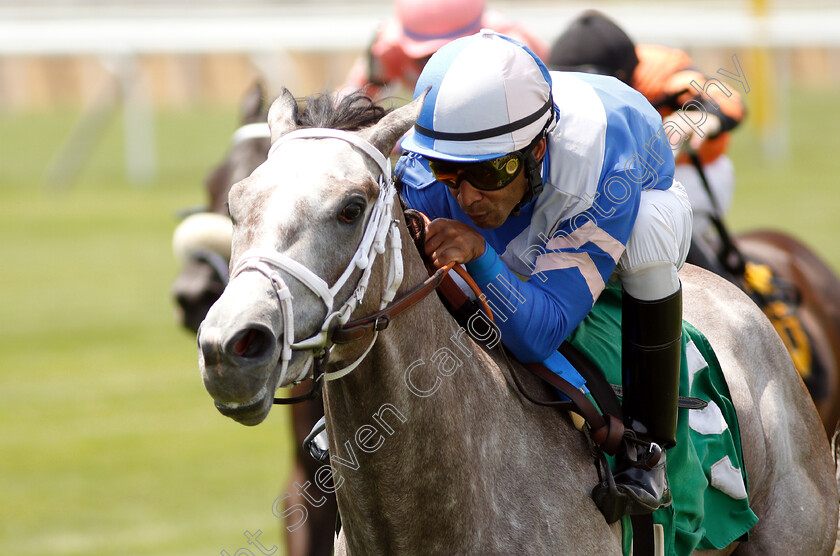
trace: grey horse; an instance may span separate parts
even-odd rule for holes
[[[389,113],[375,125],[354,134],[333,134],[327,129],[300,136],[295,99],[285,90],[269,110],[272,150],[265,164],[231,189],[229,200],[233,226],[231,281],[199,329],[199,364],[205,386],[221,413],[247,425],[257,425],[269,415],[275,390],[322,370],[324,404],[333,466],[323,468],[318,485],[336,491],[343,527],[335,545],[338,554],[622,554],[620,525],[607,525],[589,495],[598,478],[583,437],[566,414],[524,402],[509,385],[507,363],[494,352],[486,352],[446,312],[436,296],[429,296],[387,322],[380,318],[356,335],[358,341],[330,345],[337,331],[349,327],[348,320],[375,314],[428,277],[408,235],[398,202],[389,204],[390,170],[383,156],[413,124],[420,107],[418,101]],[[707,554],[829,554],[835,544],[838,504],[832,454],[813,405],[777,334],[759,309],[737,288],[711,273],[687,265],[681,272],[685,318],[705,335],[719,357],[739,419],[752,508],[759,518],[747,542]]]
[[[204,183],[207,200],[206,210],[189,215],[173,232],[173,250],[182,265],[170,291],[177,307],[178,318],[183,326],[195,333],[211,307],[220,296],[228,280],[231,232],[227,203],[229,189],[235,183],[249,176],[266,158],[270,144],[270,134],[266,121],[268,109],[263,85],[258,81],[251,87],[242,101],[240,125],[233,134],[224,159],[208,173]],[[283,522],[287,556],[329,556],[332,552],[332,529],[336,520],[337,509],[334,494],[325,494],[318,505],[308,504],[306,522],[298,526],[292,518]],[[280,488],[289,495],[280,514],[284,515],[308,501],[294,488],[294,483],[304,484],[312,481],[319,465],[301,445],[316,422],[323,416],[323,403],[318,399],[295,404],[291,409],[294,450],[294,465],[287,484]],[[300,119],[323,122],[318,103],[308,103]],[[296,395],[305,393],[305,384],[292,392]],[[368,121],[366,117],[355,125],[362,125]],[[329,105],[326,98],[319,105]]]

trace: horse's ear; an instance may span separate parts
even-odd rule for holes
[[[387,157],[391,152],[399,139],[413,126],[420,112],[426,92],[410,103],[389,113],[374,126],[363,131],[359,134],[366,139]]]
[[[261,116],[264,112],[265,105],[264,104],[265,92],[263,84],[258,79],[251,87],[246,94],[242,102],[240,109],[243,122],[254,122],[263,119]]]
[[[268,123],[271,134],[271,142],[273,143],[281,136],[297,128],[298,110],[297,102],[289,90],[284,87],[279,97],[274,101],[269,110],[268,117]]]

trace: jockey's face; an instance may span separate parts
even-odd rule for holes
[[[459,180],[459,188],[448,188],[450,192],[455,198],[461,208],[478,228],[491,229],[500,227],[507,219],[528,190],[527,171],[521,171],[510,184],[500,189],[494,190],[481,189],[474,187],[466,176]],[[539,163],[545,154],[546,142],[543,138],[534,148],[534,156]]]
[[[467,178],[462,180],[457,190],[449,189],[462,209],[477,227],[487,229],[497,228],[504,223],[516,205],[523,197],[527,188],[525,173],[521,172],[508,186],[498,190],[490,191],[475,188]]]

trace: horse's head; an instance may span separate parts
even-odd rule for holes
[[[246,96],[241,107],[242,124],[233,135],[230,146],[223,161],[208,174],[205,185],[209,201],[206,210],[189,216],[177,227],[173,235],[173,249],[181,268],[171,288],[171,293],[178,307],[178,316],[182,325],[195,332],[212,305],[220,296],[228,280],[231,228],[226,204],[229,190],[233,184],[247,177],[265,160],[269,145],[269,132],[265,121],[267,112],[263,87],[257,82]]]
[[[267,161],[231,189],[228,202],[233,225],[231,279],[219,301],[210,310],[198,334],[199,362],[204,382],[219,411],[246,425],[259,424],[269,413],[276,388],[305,379],[311,372],[313,356],[328,346],[333,328],[347,321],[356,306],[378,309],[381,296],[365,296],[365,291],[387,291],[383,297],[393,296],[402,272],[402,255],[385,251],[399,247],[399,235],[392,211],[395,195],[387,157],[396,142],[413,124],[419,104],[414,102],[383,117],[384,111],[362,96],[345,97],[336,107],[328,96],[310,100],[303,119],[291,94],[285,90],[268,111],[272,145]],[[396,266],[373,265],[376,255]]]

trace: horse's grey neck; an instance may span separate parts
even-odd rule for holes
[[[444,492],[434,493],[453,471],[467,472],[478,451],[498,452],[490,439],[503,440],[502,433],[483,437],[481,447],[468,445],[475,430],[464,433],[459,427],[473,428],[482,421],[480,414],[495,404],[507,388],[503,377],[490,358],[449,315],[434,293],[395,318],[387,329],[381,332],[374,348],[357,370],[325,387],[324,400],[330,438],[331,462],[343,482],[337,492],[342,519],[357,553],[400,553],[424,536],[429,540],[428,522],[414,515],[418,502],[417,496],[445,496],[449,504],[461,498],[458,489],[470,489],[471,481],[465,481]],[[409,289],[426,278],[426,272],[416,253],[406,253],[406,276],[403,289]],[[463,530],[462,524],[449,523],[448,527]],[[448,537],[437,532],[433,537],[443,540]],[[403,250],[416,250],[410,243]],[[462,434],[463,440],[452,443]]]
[[[556,462],[555,471],[572,464],[577,474],[595,475],[581,437],[558,412],[525,404],[510,389],[498,365],[448,314],[435,294],[393,320],[362,365],[351,374],[325,386],[324,399],[339,508],[351,554],[411,554],[422,546],[424,553],[469,553],[481,548],[492,553],[506,553],[511,543],[526,542],[522,532],[490,531],[486,524],[508,518],[508,512],[540,512],[540,508],[517,508],[506,489],[514,487],[551,507],[558,503],[558,494],[547,491],[544,484],[521,484],[533,475],[534,457],[561,460],[560,450],[579,449],[581,457],[565,457],[571,462]],[[412,254],[406,257],[406,287],[414,286],[426,276],[418,257]],[[588,500],[588,491],[580,490],[568,507],[577,512],[582,500]]]

